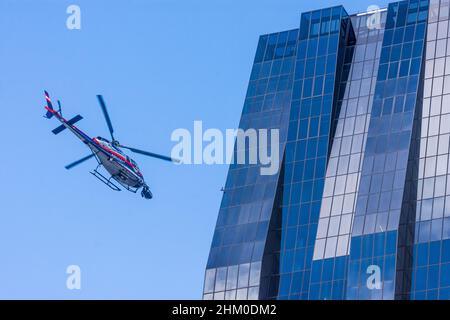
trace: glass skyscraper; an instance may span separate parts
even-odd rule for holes
[[[275,175],[260,175],[261,164],[231,164],[229,171],[206,269],[203,299],[291,299],[295,300],[350,299],[450,299],[450,26],[450,0],[408,0],[388,4],[387,8],[350,15],[340,6],[302,13],[298,29],[260,36],[240,123],[242,129],[278,129],[281,165]],[[243,151],[249,152],[252,146],[246,145]]]

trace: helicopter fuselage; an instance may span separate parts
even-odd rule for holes
[[[95,145],[88,145],[96,156],[97,159],[110,174],[114,179],[125,187],[129,187],[138,189],[146,184],[145,183],[142,174],[132,159],[113,147],[113,145],[104,139],[99,137],[92,139]],[[97,152],[100,148],[101,152]]]
[[[64,118],[58,111],[46,107],[47,111],[53,114],[62,124],[66,128],[76,135],[81,141],[89,147],[97,160],[108,172],[115,181],[119,182],[124,187],[128,189],[138,189],[146,185],[142,174],[134,161],[121,151],[114,147],[112,143],[102,137],[92,138],[85,133],[69,121]]]

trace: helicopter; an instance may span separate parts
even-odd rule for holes
[[[153,195],[145,181],[143,175],[136,162],[123,152],[122,149],[130,150],[131,152],[175,163],[179,163],[180,161],[171,157],[166,156],[142,150],[120,144],[114,137],[114,131],[105,102],[102,95],[96,95],[108,127],[111,138],[111,140],[106,139],[99,136],[92,138],[74,125],[84,118],[79,114],[68,120],[63,117],[60,102],[58,99],[58,110],[55,110],[49,95],[45,90],[46,108],[45,118],[50,119],[54,117],[61,122],[61,125],[51,131],[56,135],[67,129],[71,131],[77,137],[91,150],[91,154],[76,161],[64,167],[69,170],[86,161],[92,158],[96,159],[98,163],[97,167],[90,173],[114,191],[121,191],[118,184],[130,192],[135,193],[142,188],[141,192],[141,196],[146,199],[152,199]],[[110,176],[109,178],[99,171],[102,166]]]

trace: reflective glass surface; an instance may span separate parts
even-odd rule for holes
[[[450,49],[450,0],[407,0],[388,4],[388,8],[372,13],[350,15],[340,6],[302,13],[298,29],[260,36],[239,128],[279,128],[281,133],[280,148],[282,166],[276,176],[260,176],[258,165],[231,165],[229,171],[206,270],[203,297],[209,299],[450,299]]]

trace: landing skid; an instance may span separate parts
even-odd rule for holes
[[[110,177],[115,180],[117,182],[124,188],[129,191],[133,193],[137,193],[137,192],[140,188],[141,187],[137,188],[134,188],[122,183],[121,181],[116,179],[115,176]]]
[[[129,191],[133,193],[137,193],[139,189],[140,188],[133,188],[124,184],[116,179],[116,177],[115,179],[113,175],[111,178],[112,178],[118,182],[119,184],[120,182],[120,185]]]
[[[112,175],[109,179],[107,178],[98,171],[98,169],[101,165],[100,163],[97,167],[97,168],[90,172],[90,173],[106,185],[110,188],[115,191],[121,191],[121,189],[115,184],[110,180],[114,179]]]

